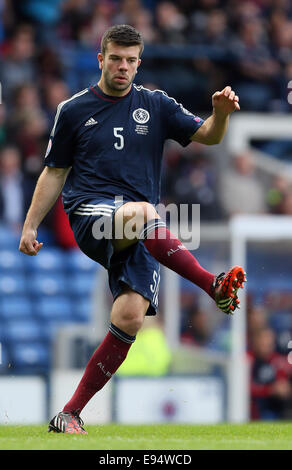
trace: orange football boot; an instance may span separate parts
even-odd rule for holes
[[[78,411],[74,412],[61,412],[56,415],[49,423],[48,432],[52,431],[57,433],[80,434],[88,434],[83,427],[83,422],[78,413]]]
[[[213,289],[213,293],[216,304],[224,313],[229,314],[233,314],[236,308],[240,308],[240,302],[237,295],[238,289],[244,287],[244,282],[247,281],[245,272],[242,267],[238,266],[233,266],[226,274],[222,273],[217,276],[214,282]]]

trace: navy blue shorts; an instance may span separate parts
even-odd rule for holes
[[[113,219],[116,211],[123,203],[114,201],[113,199],[95,199],[89,203],[81,204],[74,212],[69,215],[69,220],[77,243],[80,248],[86,255],[100,264],[108,270],[109,284],[114,300],[121,294],[126,285],[151,302],[146,315],[156,315],[158,307],[158,299],[160,276],[160,264],[152,257],[142,241],[140,241],[126,249],[118,253],[114,253],[111,236],[107,235],[113,227]],[[100,236],[103,231],[105,236]]]

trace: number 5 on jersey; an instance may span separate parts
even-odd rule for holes
[[[113,130],[114,135],[118,140],[118,142],[114,142],[116,143],[114,145],[115,149],[120,150],[124,148],[124,136],[120,133],[124,130],[123,129],[122,127],[115,127]]]

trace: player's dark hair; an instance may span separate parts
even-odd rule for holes
[[[128,47],[138,45],[140,46],[140,51],[139,56],[140,58],[144,48],[144,43],[141,35],[133,26],[127,25],[121,24],[123,25],[115,25],[109,28],[104,34],[101,41],[101,51],[104,56],[105,54],[108,42],[113,42],[119,45]]]

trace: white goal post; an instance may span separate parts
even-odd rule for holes
[[[254,155],[257,168],[270,175],[284,174],[291,183],[292,179],[292,166],[290,162],[283,161],[256,149],[249,143],[253,139],[263,139],[272,140],[279,139],[292,140],[291,133],[291,118],[288,114],[274,113],[240,113],[233,115],[230,121],[228,131],[223,141],[228,153],[234,155],[247,151],[251,151]]]

